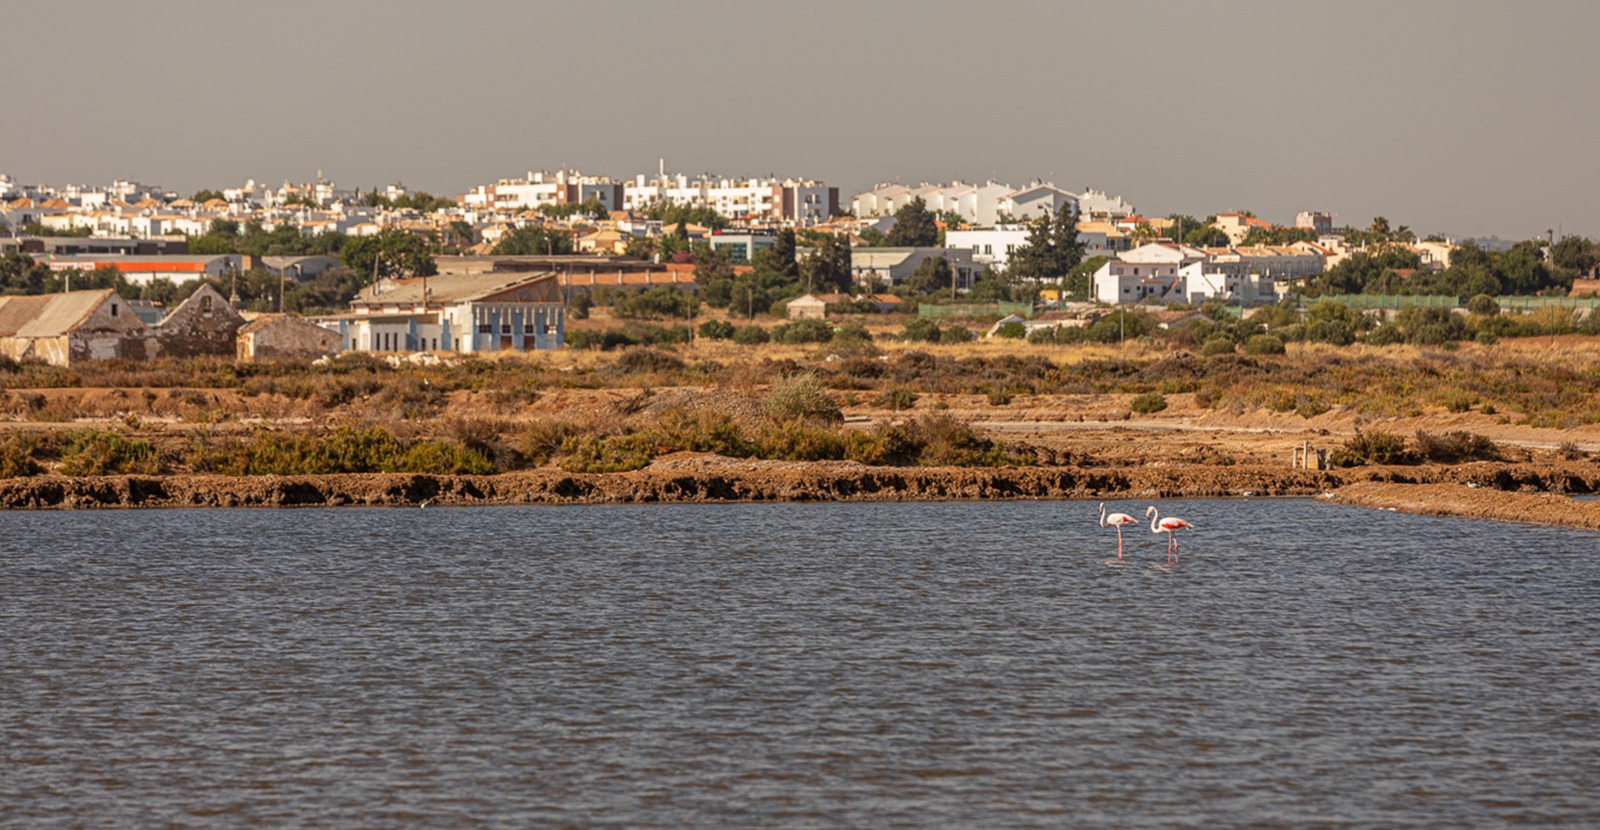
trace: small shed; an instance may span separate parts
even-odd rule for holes
[[[827,303],[821,298],[814,294],[806,294],[788,301],[787,308],[787,315],[789,319],[813,319],[820,320],[825,318]]]

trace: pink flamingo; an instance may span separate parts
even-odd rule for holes
[[[1099,506],[1100,510],[1100,527],[1115,526],[1117,530],[1118,542],[1118,554],[1117,561],[1121,562],[1123,550],[1122,527],[1137,523],[1136,519],[1127,514],[1118,512],[1107,514],[1103,501]]]
[[[1160,518],[1156,507],[1152,505],[1147,508],[1146,516],[1151,518],[1151,532],[1156,533],[1167,533],[1169,537],[1168,558],[1168,568],[1178,564],[1178,545],[1176,534],[1179,530],[1190,529],[1194,527],[1190,522],[1174,517]]]

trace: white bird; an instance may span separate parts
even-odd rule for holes
[[[1151,532],[1156,533],[1167,533],[1169,537],[1168,558],[1168,567],[1176,565],[1179,560],[1176,533],[1181,530],[1195,528],[1189,521],[1173,517],[1161,519],[1156,507],[1152,505],[1147,508],[1146,516],[1151,518]]]
[[[1117,527],[1118,545],[1118,561],[1122,561],[1122,527],[1137,523],[1136,519],[1125,513],[1116,513],[1106,514],[1105,505],[1102,501],[1099,506],[1100,510],[1100,527],[1113,526]]]
[[[432,500],[426,500],[419,505],[419,509],[424,509],[429,506]]]

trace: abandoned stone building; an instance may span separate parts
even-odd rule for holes
[[[35,358],[56,366],[69,366],[87,361],[117,359],[147,360],[156,356],[160,347],[153,332],[113,289],[102,289],[41,295],[0,297],[0,354],[16,360]]]
[[[339,352],[342,338],[339,334],[300,317],[281,314],[259,316],[243,326],[238,332],[236,357],[241,361],[260,362],[283,360],[310,360]]]
[[[0,297],[0,354],[15,359],[35,358],[57,366],[69,366],[87,361],[116,359],[149,360],[163,355],[181,357],[208,355],[233,356],[237,332],[244,319],[210,285],[204,285],[153,327],[141,319],[134,306],[111,289],[78,291],[41,295]]]

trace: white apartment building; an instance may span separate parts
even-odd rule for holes
[[[1137,211],[1133,206],[1121,198],[1108,196],[1106,192],[1087,187],[1078,197],[1079,212],[1083,218],[1109,222],[1135,215]]]
[[[924,183],[914,188],[892,183],[880,184],[871,190],[852,197],[852,213],[861,218],[892,215],[916,198],[921,198],[930,212],[953,212],[969,224],[982,227],[995,226],[1005,215],[1020,220],[1035,217],[1047,210],[1053,213],[1068,203],[1081,211],[1079,197],[1050,183],[1036,180],[1021,188],[990,180],[983,184],[968,184],[958,181],[948,185]]]
[[[1092,277],[1092,295],[1098,301],[1111,304],[1136,304],[1151,298],[1160,302],[1187,301],[1179,265],[1172,263],[1146,263],[1111,260],[1102,265]]]
[[[623,184],[608,177],[585,176],[578,171],[561,170],[554,173],[529,171],[525,178],[502,179],[492,185],[478,185],[462,197],[462,206],[466,208],[513,211],[568,204],[580,204],[593,198],[607,211],[624,209]]]
[[[989,266],[1001,270],[1008,267],[1011,254],[1026,243],[1029,230],[1028,225],[1017,224],[966,230],[946,230],[945,244],[950,249],[971,249],[973,262],[980,267]],[[1098,256],[1114,256],[1105,231],[1086,230],[1080,227],[1078,237],[1084,248],[1083,256],[1085,260]]]

